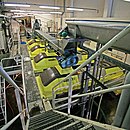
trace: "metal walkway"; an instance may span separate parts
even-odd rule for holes
[[[29,130],[44,130],[42,129],[47,130],[59,130],[57,129],[64,130],[79,130],[84,127],[83,123],[81,121],[75,120],[71,118],[64,115],[62,115],[58,113],[51,111],[49,111],[31,118],[30,121],[29,126]]]

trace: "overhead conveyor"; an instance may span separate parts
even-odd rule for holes
[[[62,55],[64,52],[64,50],[60,47],[58,46],[59,44],[58,40],[50,35],[46,33],[42,32],[44,31],[39,30],[35,30],[35,33],[38,37],[39,35],[39,38],[46,40],[51,47],[55,50],[60,52]]]
[[[77,46],[76,42],[74,38],[62,39],[58,40],[54,37],[53,37],[50,35],[41,31],[37,30],[36,29],[35,34],[38,36],[42,39],[46,41],[47,41],[48,45],[52,47],[58,54],[59,52],[59,57],[57,59],[61,67],[64,68],[70,67],[76,65],[78,63],[77,50]]]

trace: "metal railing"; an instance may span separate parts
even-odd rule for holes
[[[5,129],[9,128],[9,126],[15,122],[23,113],[25,110],[24,110],[21,112],[11,120],[5,125],[0,129],[3,130],[7,130]]]
[[[26,93],[25,83],[24,70],[23,71],[24,67],[23,68],[24,64],[24,62],[23,64],[24,60],[23,57],[19,56],[20,57],[12,57],[3,59],[2,62],[3,63],[7,61],[12,60],[16,61],[16,65],[7,66],[3,66],[3,69],[0,65],[0,76],[1,74],[3,78],[1,79],[4,80],[4,82],[2,82],[1,81],[1,85],[3,83],[4,85],[4,89],[5,89],[5,80],[12,86],[15,88],[14,93],[15,91],[15,96],[18,108],[19,113],[22,113],[18,116],[20,116],[22,127],[23,130],[25,130],[25,117],[26,115],[28,119],[29,117],[28,108],[27,104]],[[12,75],[17,74],[20,73],[22,74],[22,80],[23,88],[21,91],[20,87],[18,87],[16,83],[13,81],[9,75]],[[7,120],[6,116],[5,116],[6,122],[4,127],[2,128],[6,128],[6,127],[8,123],[7,124]],[[21,95],[22,95],[24,99],[24,103],[22,103],[21,99]],[[25,106],[25,109],[23,113],[23,108],[22,104],[25,104],[24,108]],[[4,97],[4,101],[6,102],[6,94]],[[6,115],[7,112],[5,112],[5,115]],[[6,69],[7,71],[7,72],[5,71]],[[11,125],[10,122],[9,124]],[[15,121],[14,119],[13,121]]]
[[[119,87],[111,88],[103,90],[93,92],[77,95],[72,95],[72,84],[71,80],[72,82],[71,76],[73,76],[75,74],[88,64],[98,56],[100,55],[106,50],[112,46],[122,38],[130,32],[130,25],[129,25],[125,28],[115,36],[109,41],[100,49],[97,51],[89,58],[77,68],[71,73],[58,83],[52,88],[52,94],[53,96],[52,101],[53,109],[55,109],[55,88],[59,85],[65,81],[69,79],[70,84],[69,82],[68,95],[68,97],[56,99],[59,100],[65,100],[65,99],[67,100],[68,98],[68,114],[70,114],[70,111],[72,98],[76,98],[81,97],[92,95],[98,94],[102,94],[104,93],[113,91],[121,89],[129,88],[130,86],[130,85],[124,85]]]
[[[125,77],[124,73],[124,69],[116,71],[115,71],[104,75],[100,77],[100,81],[106,86],[109,86],[107,85],[114,87],[121,85],[122,85]],[[77,101],[78,103],[78,100],[76,99],[73,101],[70,100],[72,99],[68,99],[68,103],[60,105],[57,107],[56,105],[57,103],[65,101],[67,99],[63,100],[60,100],[56,99],[56,96],[57,92],[58,92],[65,89],[67,90],[68,88],[68,92],[70,91],[70,94],[69,92],[68,97],[70,96],[71,98],[72,94],[72,91],[74,87],[74,86],[79,85],[81,85],[80,82],[79,82],[75,84],[71,84],[70,84],[70,83],[71,79],[69,82],[70,85],[69,84],[68,86],[64,86],[60,87],[59,86],[55,88],[54,87],[52,91],[53,95],[53,100],[52,105],[53,103],[53,108],[58,109],[66,106],[71,103],[72,104],[76,102]],[[106,79],[107,78],[115,74],[119,74],[122,73],[121,76],[112,80],[107,82]],[[97,90],[101,90],[103,88],[99,87],[97,87],[96,86]],[[90,83],[89,81],[90,84],[91,82],[93,80],[89,79]],[[116,83],[116,84],[118,83],[118,85],[114,85],[114,86],[112,85]],[[70,86],[71,85],[73,86],[71,86],[71,90],[70,87]],[[121,81],[120,83],[117,82]],[[102,100],[102,95],[101,98]],[[100,104],[99,105],[100,107]]]
[[[6,105],[6,98],[5,87],[5,83],[4,79],[0,76],[0,118],[1,116],[0,120],[0,124],[5,124],[7,123],[7,118]],[[0,126],[1,128],[1,125]]]

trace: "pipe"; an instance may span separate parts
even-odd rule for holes
[[[24,94],[23,93],[17,85],[11,78],[4,69],[0,66],[0,73],[8,82],[9,83],[14,87],[19,90],[19,91],[23,96]]]
[[[63,23],[63,16],[65,12],[66,2],[66,0],[63,0],[63,11],[61,15],[60,25],[60,29],[62,29]]]
[[[129,130],[130,130],[130,123],[129,125],[130,119],[130,104],[129,107],[123,121],[121,128],[123,128]]]
[[[74,7],[74,0],[70,0],[70,4],[73,9]],[[71,11],[70,18],[74,18],[74,11]]]
[[[112,124],[115,126],[121,127],[121,125],[126,114],[127,110],[129,106],[130,100],[130,88],[126,89],[124,89],[121,94],[119,102],[117,108],[115,116],[115,118]],[[130,84],[130,72],[129,72],[126,77],[124,84]]]

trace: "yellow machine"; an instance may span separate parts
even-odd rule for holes
[[[43,53],[39,53],[39,54],[35,56],[31,62],[32,62],[32,67],[33,65],[34,72],[42,72],[43,70],[48,68],[51,67],[58,65],[58,62],[56,58],[57,54],[54,52],[49,52],[49,50],[47,50],[47,51]]]
[[[27,43],[28,47],[28,51],[29,50],[35,46],[38,45],[41,47],[45,47],[46,45],[47,44],[39,39],[31,39],[33,40],[29,40]]]
[[[39,54],[40,53],[45,51],[45,48],[41,48],[40,45],[35,45],[37,46],[32,47],[29,52],[29,56],[32,58]]]
[[[70,73],[74,70],[71,67],[69,68],[62,69],[59,65],[58,66],[49,68],[41,73],[38,77],[37,75],[36,79],[38,86],[40,92],[41,98],[47,98],[52,99],[52,88],[59,82],[64,79],[65,76],[68,76],[66,75]],[[57,94],[60,94],[64,92],[68,92],[67,91],[69,85],[69,81],[68,80],[64,82],[55,88],[55,91],[57,88]],[[78,75],[73,75],[72,78],[72,82],[73,90],[75,89],[79,89],[80,87],[79,78],[78,80]]]
[[[52,88],[59,82],[64,79],[65,75],[66,76],[73,71],[72,67],[66,68],[61,68],[58,62],[56,57],[58,56],[54,51],[54,50],[47,48],[41,48],[41,44],[37,43],[41,40],[36,39],[38,40],[32,44],[28,45],[29,47],[29,53],[31,58],[33,58],[32,63],[32,67],[33,65],[34,72],[41,72],[39,76],[36,76],[36,79],[38,87],[40,92],[41,98],[47,98],[52,99]],[[111,67],[105,68],[104,66],[104,73],[100,80],[100,82],[104,83],[108,83],[108,82],[116,79],[124,75],[123,71],[118,67],[114,66],[115,67]],[[82,64],[88,57],[87,52],[86,52],[79,48],[77,48],[78,63],[76,64],[78,65]],[[57,94],[61,94],[68,91],[67,90],[69,85],[69,81],[67,80],[55,88],[55,90]],[[72,82],[73,90],[77,90],[80,89],[80,83],[79,76],[80,75],[76,74],[72,76]],[[115,93],[117,94],[120,93],[116,91]],[[91,84],[91,80],[90,79],[89,84]],[[29,41],[28,44],[30,43]]]
[[[46,47],[45,43],[38,39],[32,39],[27,42],[28,50],[29,54],[31,58],[36,56],[38,54],[44,51],[45,51],[45,47]]]

